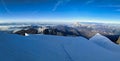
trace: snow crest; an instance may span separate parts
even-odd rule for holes
[[[109,50],[110,51],[116,51],[120,52],[120,46],[112,42],[111,40],[104,36],[98,33],[96,35],[89,39],[91,41],[104,48]]]
[[[28,37],[13,34],[9,34],[1,32],[0,33],[0,61],[120,61],[119,56],[120,58],[120,54],[119,53],[115,53],[115,51],[109,52],[112,50],[118,50],[116,49],[120,47],[116,47],[111,41],[110,43],[110,40],[103,36],[99,35],[98,34],[91,38],[90,41],[83,37],[66,37],[60,36],[42,35],[32,35],[26,36]],[[103,46],[104,46],[104,48],[100,47]],[[110,47],[109,49],[107,48]],[[91,42],[92,41],[94,42]]]

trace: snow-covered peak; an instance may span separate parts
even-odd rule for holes
[[[120,51],[120,46],[119,46],[111,41],[111,40],[104,36],[98,33],[96,35],[89,39],[91,41],[102,47],[111,51]]]
[[[111,42],[111,40],[104,36],[99,33],[98,33],[91,38],[90,39],[90,40],[95,41],[102,41],[100,40],[105,41],[107,42],[107,41]]]
[[[101,36],[103,36],[99,33],[95,34]]]
[[[74,24],[72,25],[76,26],[80,26],[81,25],[80,22],[74,22]]]

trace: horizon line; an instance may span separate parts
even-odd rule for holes
[[[85,23],[83,22],[95,23],[99,23],[112,24],[120,24],[120,22],[114,21],[0,21],[0,23],[77,23],[75,22],[83,23],[81,22]]]

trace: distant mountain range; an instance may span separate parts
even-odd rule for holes
[[[2,26],[6,26],[6,25],[10,27],[6,29],[8,30],[3,30],[5,31],[9,31],[7,32],[21,35],[23,35],[24,37],[25,33],[32,34],[42,34],[51,35],[66,36],[74,36],[72,37],[82,36],[88,39],[95,35],[97,33],[99,33],[107,37],[112,41],[113,41],[115,44],[118,39],[120,35],[120,25],[118,24],[112,24],[96,23],[92,23],[86,22],[82,23],[84,22],[81,23],[77,22],[73,24],[57,24],[59,25],[53,24],[48,24],[32,23],[18,23],[20,24],[15,23],[9,24],[10,23],[6,24],[0,24]],[[1,27],[0,27],[1,30],[3,28]],[[19,26],[16,26],[17,25]]]

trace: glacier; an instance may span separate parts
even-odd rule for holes
[[[110,40],[103,36],[99,34],[98,34],[94,36],[89,40],[83,37],[66,37],[62,36],[46,35],[38,34],[36,35],[30,34],[26,36],[22,36],[14,34],[9,34],[1,32],[0,33],[0,61],[120,61],[120,56],[119,49],[120,47],[112,43]]]

